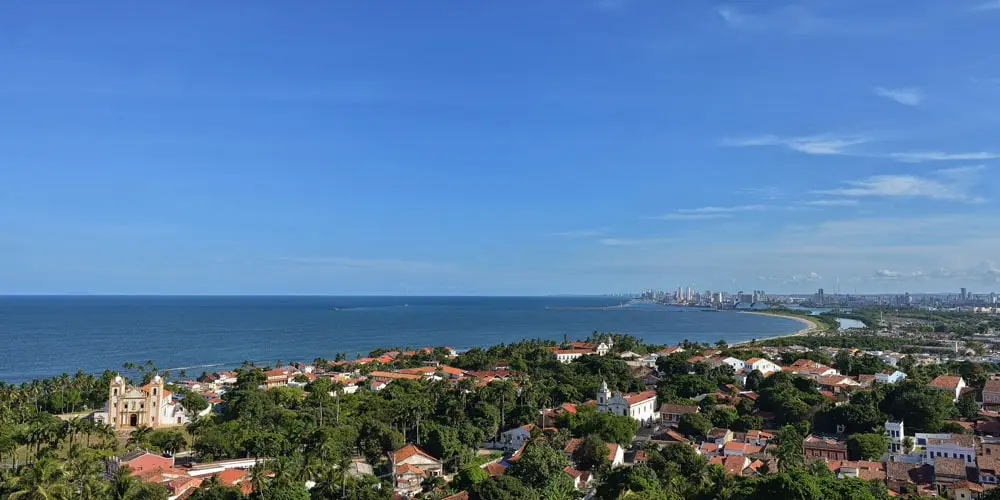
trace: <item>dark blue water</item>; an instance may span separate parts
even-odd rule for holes
[[[144,362],[151,359],[161,369],[186,368],[189,374],[240,364],[244,360],[258,361],[332,359],[336,353],[365,354],[375,347],[448,345],[457,349],[509,342],[527,338],[584,338],[595,330],[638,335],[650,343],[673,344],[685,340],[713,342],[721,338],[731,342],[790,333],[799,330],[803,325],[790,319],[732,312],[703,312],[693,309],[642,304],[610,309],[552,309],[563,307],[600,307],[620,304],[621,299],[588,297],[518,298],[469,297],[73,297],[0,297],[0,381],[15,382],[82,369],[89,372],[120,368],[125,361]]]

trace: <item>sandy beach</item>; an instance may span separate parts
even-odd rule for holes
[[[786,318],[798,321],[805,326],[801,329],[791,334],[773,336],[755,339],[757,342],[762,341],[780,338],[806,335],[815,331],[819,330],[819,325],[815,322],[804,317],[771,313],[759,311],[738,311],[743,314],[752,314]],[[746,344],[752,341],[743,341],[730,344],[735,345]]]

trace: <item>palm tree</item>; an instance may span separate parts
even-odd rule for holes
[[[140,448],[145,446],[148,442],[150,435],[152,432],[152,428],[144,425],[140,425],[133,430],[125,445],[130,448]]]
[[[14,480],[14,486],[16,491],[8,497],[12,500],[68,500],[72,493],[72,489],[65,481],[65,472],[57,461],[46,458],[40,460],[32,467],[26,470],[24,474]]]

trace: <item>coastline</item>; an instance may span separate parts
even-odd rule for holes
[[[804,317],[764,312],[760,311],[736,311],[742,314],[751,314],[792,319],[801,323],[805,326],[797,331],[789,334],[779,335],[755,339],[757,341],[763,341],[789,337],[804,336],[819,330],[820,328],[817,323]],[[752,342],[748,340],[733,343],[729,345],[738,345],[747,344]]]

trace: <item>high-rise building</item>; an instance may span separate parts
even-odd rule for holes
[[[824,290],[823,288],[819,288],[815,297],[815,302],[816,300],[817,305],[822,306],[825,304]]]
[[[964,301],[968,299],[967,294],[967,289],[964,287],[962,287],[961,290],[961,295],[960,297],[962,301]]]

